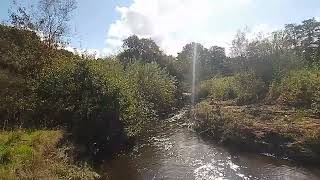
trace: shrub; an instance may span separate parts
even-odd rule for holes
[[[235,75],[234,79],[235,83],[234,86],[237,97],[237,104],[248,104],[256,102],[264,97],[266,90],[267,92],[266,87],[264,82],[263,82],[261,78],[256,77],[253,73],[240,73]]]
[[[135,63],[128,70],[128,76],[134,83],[138,91],[138,95],[146,101],[151,104],[151,105],[158,115],[159,114],[165,113],[171,110],[172,106],[175,102],[175,94],[177,90],[175,79],[171,76],[163,69],[160,68],[158,64],[152,63],[145,64]]]
[[[59,63],[57,67],[53,67],[46,72],[40,81],[38,90],[39,102],[39,111],[41,119],[46,120],[40,124],[47,126],[65,125],[71,129],[76,142],[84,144],[92,154],[96,149],[105,150],[109,150],[108,148],[114,141],[119,140],[119,142],[125,138],[124,129],[127,120],[140,120],[134,117],[129,117],[138,110],[134,109],[139,107],[138,102],[133,99],[134,95],[129,93],[130,84],[125,80],[124,73],[121,66],[112,62],[106,63],[101,61],[83,60],[73,60]],[[135,132],[136,127],[139,123],[130,123],[131,132]]]
[[[234,77],[231,76],[229,77],[216,78],[205,81],[201,83],[200,88],[199,96],[201,97],[202,96],[203,97],[207,95],[217,100],[223,100],[232,99],[236,97],[234,86]]]
[[[12,72],[26,76],[30,76],[34,77],[38,75],[38,74],[45,65],[49,63],[49,58],[44,56],[44,52],[46,48],[40,37],[34,32],[27,30],[23,30],[12,27],[5,26],[0,24],[0,67],[9,69]]]
[[[32,89],[32,85],[31,81],[29,81],[21,77],[13,75],[9,72],[4,70],[0,70],[0,90],[1,88],[0,95],[0,127],[4,129],[11,128],[14,126],[20,126],[24,125],[27,126],[31,125],[30,122],[30,117],[34,109],[35,97]]]
[[[144,124],[154,117],[156,112],[160,113],[167,111],[174,102],[174,97],[176,88],[174,79],[170,76],[156,64],[134,64],[125,71],[123,67],[119,62],[111,60],[106,61],[85,59],[84,60],[71,59],[67,61],[61,61],[46,70],[39,82],[37,92],[39,99],[37,107],[40,123],[47,127],[61,125],[65,125],[71,129],[77,142],[83,144],[93,153],[98,149],[101,151],[109,151],[113,152],[113,148],[126,142],[127,136],[133,136],[140,132]]]
[[[221,100],[236,99],[237,103],[240,105],[253,103],[263,98],[266,91],[266,87],[264,83],[261,78],[256,77],[253,73],[239,73],[234,76],[218,78],[211,79],[206,81],[201,84],[199,92],[198,91],[199,96],[204,96],[207,94],[214,99]]]
[[[315,69],[304,69],[298,70],[291,71],[283,78],[278,82],[274,82],[275,86],[271,90],[273,91],[273,95],[281,102],[288,105],[308,107],[308,108],[312,107],[315,111],[319,111],[320,97],[320,72]]]

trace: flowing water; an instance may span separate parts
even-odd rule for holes
[[[282,160],[276,159],[269,155],[264,155],[232,152],[225,148],[218,145],[211,140],[204,139],[191,130],[188,121],[181,118],[188,111],[185,109],[168,119],[150,124],[148,131],[141,136],[137,138],[138,140],[132,151],[120,155],[112,160],[107,162],[102,166],[102,170],[104,179],[119,180],[150,180],[154,179],[211,180],[228,179],[232,180],[243,179],[281,179],[288,180],[292,179],[301,180],[320,180],[320,167],[312,167],[302,166],[288,160]],[[191,108],[193,108],[195,101],[196,71],[197,47],[195,42],[192,63],[192,81]]]
[[[291,179],[302,180],[315,180],[320,179],[320,167],[302,166],[288,160],[279,160],[267,155],[232,152],[210,140],[202,138],[190,129],[188,123],[182,117],[186,110],[183,110],[171,118],[151,124],[149,130],[143,136],[139,137],[132,151],[120,155],[112,160],[105,163],[102,167],[103,174],[105,179],[118,180],[142,180],[163,179],[200,180],[223,179],[237,180],[238,179],[282,179],[287,180]]]

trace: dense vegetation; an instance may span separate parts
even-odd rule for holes
[[[209,98],[196,106],[194,111],[195,127],[198,131],[214,137],[220,142],[248,150],[274,154],[304,161],[318,163],[320,159],[320,130],[319,126],[320,88],[320,56],[319,41],[320,33],[319,29],[320,23],[313,19],[302,21],[302,24],[287,24],[284,29],[274,32],[269,36],[250,40],[246,38],[245,32],[239,32],[233,42],[232,53],[233,57],[224,60],[225,67],[229,68],[227,74],[215,74],[211,79],[199,82],[198,89],[198,98]]]
[[[199,97],[208,95],[217,100],[235,99],[241,103],[248,104],[265,100],[271,103],[276,101],[289,105],[308,108],[313,107],[318,107],[319,101],[319,75],[320,51],[318,47],[319,40],[319,23],[314,19],[303,21],[300,25],[292,24],[286,25],[284,29],[274,32],[270,35],[264,38],[259,38],[251,40],[246,39],[246,32],[239,32],[233,42],[232,53],[234,57],[228,58],[223,61],[225,65],[229,69],[228,74],[215,74],[210,80],[202,81],[199,87]]]
[[[30,128],[34,129],[53,128],[65,129],[66,133],[71,132],[70,136],[66,137],[82,149],[80,155],[95,157],[108,156],[121,150],[129,141],[130,137],[134,137],[144,129],[144,124],[170,112],[177,104],[180,94],[177,89],[178,83],[167,71],[165,67],[153,62],[148,62],[141,60],[126,65],[117,59],[108,58],[104,59],[96,59],[83,55],[76,55],[64,50],[48,47],[34,32],[4,25],[0,25],[0,69],[1,103],[0,107],[1,129],[6,130],[14,130],[18,128]],[[9,152],[14,146],[1,141],[3,152]],[[3,168],[7,169],[6,173],[12,173],[12,168],[18,168],[15,163],[11,169],[3,162]],[[26,144],[26,148],[32,149],[33,145]],[[31,154],[38,153],[37,149],[30,151]],[[51,145],[59,145],[58,142]],[[28,168],[22,171],[29,171]]]
[[[39,50],[44,46],[38,38],[33,39],[29,48],[24,42],[21,46],[18,41],[32,41],[22,35],[13,40],[7,38],[6,33],[1,33],[1,39],[4,45],[9,45],[13,47],[5,47],[1,49],[1,68],[2,102],[1,115],[3,119],[2,127],[7,129],[14,127],[53,127],[62,126],[70,129],[75,137],[87,143],[93,143],[97,137],[111,137],[114,132],[121,132],[125,131],[127,136],[133,136],[140,131],[144,123],[151,119],[170,111],[175,102],[177,88],[175,79],[156,63],[138,62],[131,64],[125,68],[117,59],[93,59],[77,56],[63,50],[56,50],[50,57],[42,54],[45,63],[34,64],[28,63],[22,65],[14,59],[22,57],[27,61],[42,61],[34,57],[34,53],[39,53],[39,51],[32,51],[36,44],[40,44]],[[1,26],[2,30],[13,33],[18,32],[37,37],[34,33],[27,31],[20,31],[11,27]],[[34,65],[40,71],[35,71]]]
[[[190,91],[192,78],[192,58],[196,58],[196,69],[197,99],[206,98],[212,99],[201,103],[195,107],[196,128],[227,140],[231,139],[240,142],[239,137],[254,142],[253,136],[262,136],[263,141],[274,141],[264,137],[274,133],[279,134],[280,141],[294,143],[294,151],[310,150],[314,153],[319,153],[319,142],[320,91],[320,23],[313,19],[304,21],[300,24],[290,24],[266,37],[247,40],[245,32],[239,31],[232,43],[232,57],[227,56],[224,48],[216,46],[208,48],[193,42],[186,45],[176,57],[166,55],[152,39],[131,36],[124,40],[122,51],[115,56],[96,59],[84,54],[75,54],[63,49],[62,40],[66,27],[62,21],[60,27],[46,19],[35,19],[31,21],[24,9],[18,9],[18,14],[12,14],[12,26],[0,24],[0,127],[3,131],[0,135],[0,173],[10,177],[18,176],[22,178],[37,177],[42,178],[44,173],[53,175],[51,177],[91,178],[95,175],[90,168],[75,165],[74,159],[70,157],[60,157],[66,140],[79,150],[78,155],[99,158],[117,153],[133,139],[146,129],[145,123],[156,121],[172,112],[180,104],[183,92]],[[279,104],[287,108],[298,108],[300,113],[295,109],[295,115],[275,117],[272,122],[260,121],[258,116],[250,116],[224,111],[220,106],[226,105],[238,108],[243,105],[270,105]],[[75,4],[66,4],[63,12],[40,6],[41,13],[57,15],[66,21]],[[51,27],[55,31],[45,31],[46,27]],[[46,159],[48,152],[54,159]],[[246,130],[253,128],[255,133]],[[217,101],[223,102],[216,106]]]
[[[99,176],[91,170],[87,165],[77,166],[74,159],[69,158],[73,156],[67,153],[74,148],[70,142],[59,148],[56,148],[63,137],[63,132],[55,130],[39,130],[35,131],[31,130],[27,131],[18,130],[13,132],[0,132],[0,159],[1,163],[0,168],[0,178],[3,179],[94,179]]]

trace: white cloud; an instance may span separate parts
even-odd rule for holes
[[[249,31],[248,35],[247,35],[249,40],[251,40],[257,37],[259,38],[260,37],[266,37],[268,36],[273,32],[279,29],[281,29],[281,27],[273,26],[266,24],[260,24],[253,26]]]
[[[166,53],[174,55],[181,50],[185,44],[193,41],[201,43],[208,47],[213,45],[217,45],[229,48],[237,29],[242,28],[245,24],[239,27],[233,27],[227,26],[233,23],[231,18],[224,19],[226,15],[230,14],[234,15],[246,11],[251,4],[253,0],[133,0],[131,5],[124,7],[116,7],[116,11],[120,13],[120,18],[113,22],[108,30],[106,42],[107,47],[104,51],[108,53],[117,52],[121,48],[122,40],[134,33],[140,37],[149,37],[155,40]],[[274,29],[266,24],[261,24],[253,27],[250,32],[250,35],[261,31],[266,33]]]

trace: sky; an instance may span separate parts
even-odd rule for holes
[[[70,23],[70,33],[68,39],[69,44],[68,49],[76,48],[90,53],[94,53],[98,56],[108,55],[119,52],[122,44],[122,40],[131,35],[135,34],[141,37],[153,38],[165,53],[175,55],[180,51],[184,45],[190,42],[198,42],[207,47],[215,45],[221,46],[227,48],[227,52],[238,29],[248,28],[250,37],[260,32],[265,34],[281,28],[286,24],[291,23],[299,23],[304,20],[314,17],[320,19],[320,0],[77,0],[77,8],[73,13]],[[11,5],[11,0],[1,0],[0,5],[0,21],[5,22],[9,20],[8,10]],[[23,1],[31,3],[37,2],[37,0]]]

